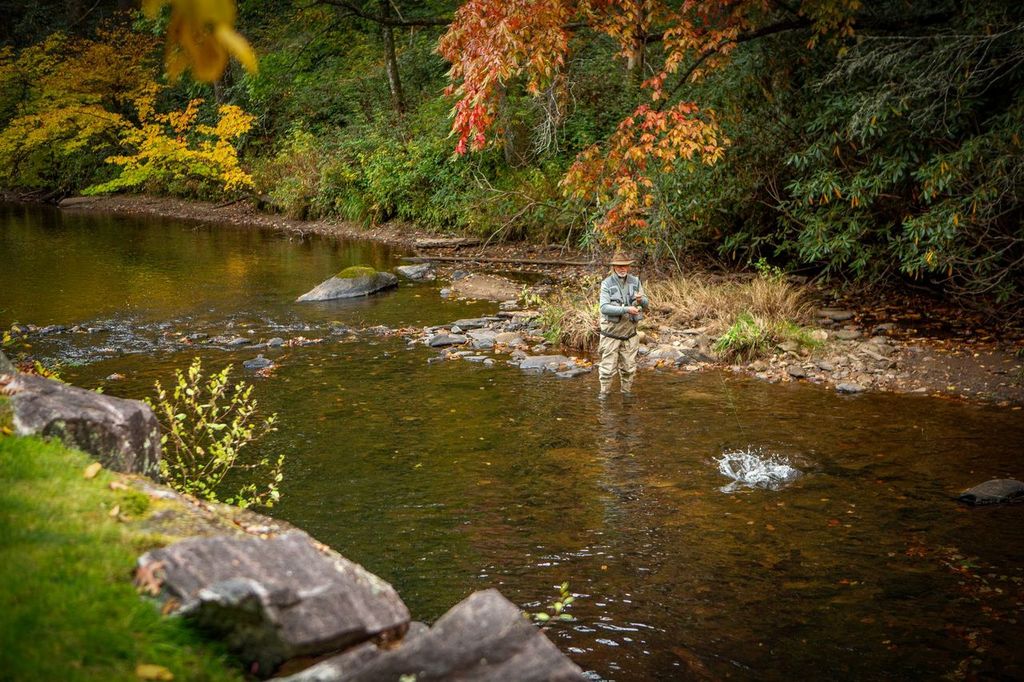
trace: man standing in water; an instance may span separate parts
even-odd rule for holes
[[[624,394],[631,395],[639,343],[637,326],[649,304],[638,277],[629,273],[630,266],[635,262],[620,250],[610,261],[612,272],[601,284],[600,299],[600,336],[599,350],[601,357],[599,365],[600,397],[605,398],[609,394],[613,377],[618,369],[621,390]]]

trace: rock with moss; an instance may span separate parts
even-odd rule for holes
[[[320,301],[360,297],[365,296],[396,286],[398,282],[398,277],[391,273],[379,272],[370,267],[360,266],[352,266],[341,271],[331,278],[323,282],[296,300],[300,302],[309,301]]]

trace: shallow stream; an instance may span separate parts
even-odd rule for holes
[[[0,328],[15,322],[102,329],[32,336],[34,353],[63,362],[66,381],[138,399],[198,354],[212,368],[253,358],[256,351],[215,347],[188,334],[323,339],[314,345],[260,351],[279,365],[268,377],[247,373],[264,408],[280,414],[280,429],[261,448],[287,457],[281,504],[271,510],[393,583],[417,618],[430,621],[474,590],[495,586],[520,607],[537,611],[557,596],[557,584],[570,581],[576,621],[549,626],[549,636],[584,669],[604,679],[847,679],[1024,678],[1024,506],[968,510],[953,501],[959,491],[993,477],[1024,477],[1024,414],[1018,411],[888,394],[844,396],[807,384],[773,385],[721,372],[642,372],[635,400],[598,403],[595,375],[569,380],[526,374],[500,360],[492,367],[462,362],[427,364],[436,352],[399,338],[331,333],[338,327],[422,327],[495,312],[496,303],[445,301],[436,283],[402,283],[397,290],[364,300],[296,305],[294,298],[348,264],[392,268],[402,254],[385,246],[237,228],[0,206]],[[729,453],[750,453],[785,469],[772,485],[738,486],[720,462]]]

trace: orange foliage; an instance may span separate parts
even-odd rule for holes
[[[488,131],[494,127],[497,105],[504,87],[515,78],[526,77],[528,91],[535,94],[564,67],[573,30],[583,27],[606,34],[619,44],[619,55],[634,67],[650,32],[661,30],[659,71],[642,83],[642,102],[604,144],[583,151],[561,183],[568,195],[595,203],[604,215],[597,227],[610,240],[618,239],[627,230],[644,230],[654,198],[654,177],[695,159],[711,164],[720,159],[727,141],[718,129],[714,112],[689,101],[673,101],[677,86],[722,66],[742,36],[756,32],[778,20],[779,7],[767,0],[685,0],[680,4],[651,0],[470,0],[461,6],[438,49],[452,64],[448,93],[458,97],[452,112],[457,154],[486,147]],[[812,28],[815,37],[831,32],[848,36],[860,0],[805,0],[798,4],[798,20]],[[670,91],[665,85],[673,77],[676,83]]]

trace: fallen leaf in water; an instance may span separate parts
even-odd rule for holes
[[[838,519],[837,519],[830,519],[828,522],[828,526],[831,527],[836,527],[842,524],[841,523]]]
[[[94,478],[99,472],[102,468],[102,465],[98,462],[93,462],[84,469],[83,474],[84,479],[90,479]]]
[[[174,675],[170,670],[162,666],[153,664],[139,664],[136,668],[136,676],[140,679],[145,680],[168,681],[174,680]]]

